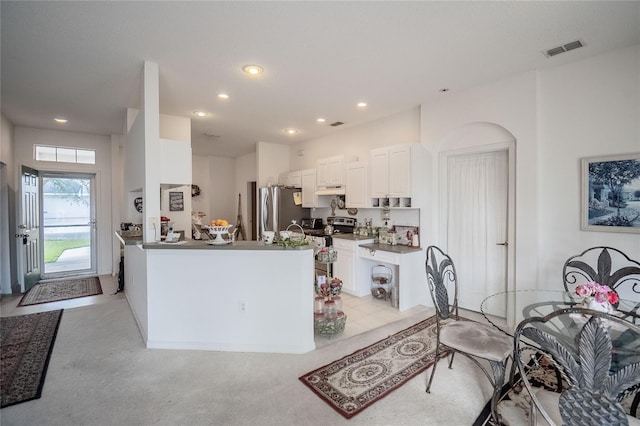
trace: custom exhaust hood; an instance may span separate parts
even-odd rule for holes
[[[315,195],[319,196],[324,195],[344,195],[345,193],[345,188],[342,186],[336,186],[334,187],[319,187],[317,191],[316,190]]]

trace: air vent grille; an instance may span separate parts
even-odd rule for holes
[[[570,42],[561,46],[555,47],[547,50],[543,53],[548,57],[550,57],[576,49],[585,46],[580,40],[575,40],[577,41]]]
[[[335,122],[330,124],[330,126],[336,127],[344,124],[343,122],[337,121]]]

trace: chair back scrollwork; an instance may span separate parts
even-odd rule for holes
[[[574,295],[576,287],[591,281],[595,281],[599,284],[608,286],[617,293],[619,298],[638,302],[633,311],[637,313],[640,302],[640,263],[629,258],[625,253],[610,247],[601,246],[590,248],[578,255],[570,257],[565,263],[563,269],[563,281],[565,290]]]
[[[445,319],[450,317],[453,313],[457,317],[458,313],[457,306],[457,276],[454,264],[450,257],[439,248],[435,246],[428,246],[426,256],[426,271],[429,290],[439,318]]]

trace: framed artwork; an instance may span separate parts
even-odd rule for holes
[[[622,155],[583,158],[581,170],[582,182],[581,213],[581,230],[615,232],[640,233],[640,153]]]
[[[172,211],[184,211],[184,197],[183,192],[169,192],[169,210]]]

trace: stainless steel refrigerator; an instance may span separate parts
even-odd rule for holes
[[[264,231],[276,231],[276,237],[278,231],[284,230],[295,220],[298,225],[303,217],[309,217],[310,213],[310,208],[302,208],[301,204],[296,206],[294,197],[294,193],[300,193],[301,189],[278,187],[267,187],[259,189],[259,200],[258,211],[259,223],[258,236],[262,237]]]

